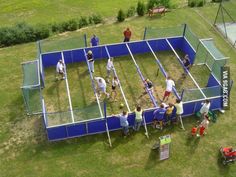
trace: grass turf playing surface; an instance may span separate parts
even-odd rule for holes
[[[19,45],[7,48],[0,49],[1,80],[0,95],[0,161],[0,176],[25,176],[77,176],[81,177],[94,176],[128,176],[143,177],[148,176],[175,177],[179,176],[188,177],[200,177],[204,176],[215,177],[232,177],[236,176],[236,170],[235,165],[225,166],[222,165],[219,157],[219,147],[231,145],[236,147],[235,137],[236,115],[234,109],[236,97],[236,93],[233,87],[231,91],[231,110],[226,111],[225,114],[219,114],[217,123],[211,123],[209,128],[208,135],[198,141],[194,140],[189,137],[189,132],[191,128],[196,122],[195,117],[189,117],[183,120],[185,125],[186,131],[181,131],[178,127],[165,129],[163,132],[155,132],[149,126],[150,140],[146,139],[143,129],[139,132],[126,139],[120,137],[121,132],[111,132],[113,148],[109,148],[107,143],[105,134],[91,136],[64,141],[60,142],[50,143],[46,140],[40,117],[26,117],[23,102],[22,95],[19,89],[22,79],[22,75],[20,66],[20,62],[35,58],[36,54],[35,42],[30,44]],[[201,38],[214,38],[217,47],[222,50],[225,55],[230,57],[231,79],[235,80],[236,63],[234,59],[236,58],[236,53],[205,20],[206,19],[215,16],[217,8],[216,4],[209,4],[207,7],[190,9],[189,8],[174,10],[161,18],[155,16],[151,19],[146,17],[140,18],[136,18],[131,21],[110,25],[106,25],[94,28],[87,28],[85,32],[89,35],[95,33],[99,35],[102,43],[107,43],[118,42],[122,40],[122,30],[127,26],[132,27],[133,33],[132,40],[137,40],[142,38],[144,26],[174,26],[184,23],[188,23],[193,31]],[[162,162],[159,161],[157,152],[150,150],[152,146],[160,136],[171,132],[172,138],[170,159]],[[196,76],[200,81],[206,79],[198,72],[203,66],[199,66],[196,70]],[[68,33],[67,36],[81,36],[85,31],[80,32]],[[204,15],[204,19],[195,12],[196,11]],[[52,74],[53,76],[56,68],[52,68]],[[63,38],[66,36],[57,36],[54,38]],[[195,66],[191,70],[192,73]]]
[[[67,76],[73,109],[74,111],[75,121],[90,119],[101,117],[99,109],[93,90],[90,77],[88,71],[87,63],[84,62],[67,64]],[[72,122],[69,110],[69,103],[65,81],[55,79],[55,67],[45,68],[45,80],[46,86],[44,90],[44,95],[48,114],[48,125],[55,125]],[[114,60],[114,65],[119,79],[130,109],[133,110],[137,104],[141,105],[143,109],[153,108],[153,104],[148,94],[142,95],[145,92],[143,83],[138,73],[131,56],[126,56],[122,57],[116,57]],[[140,70],[145,78],[149,78],[154,84],[154,97],[160,105],[166,85],[164,75],[161,71],[152,53],[147,53],[145,54],[136,54],[134,57]],[[157,55],[168,75],[172,77],[176,83],[176,88],[180,96],[182,89],[191,89],[196,88],[192,80],[188,75],[186,78],[182,78],[183,69],[176,57],[171,50],[166,52],[156,52]],[[106,99],[104,94],[100,99],[101,105],[103,107],[103,101],[107,101],[107,115],[120,114],[120,103],[124,104],[126,109],[126,105],[118,86],[117,88],[117,96],[115,101],[113,98]],[[107,59],[95,60],[95,70],[94,77],[101,77],[106,79],[107,74],[106,71],[106,65]],[[107,83],[107,92],[111,94],[111,82],[113,75],[111,73],[110,83]],[[175,102],[175,95],[172,93],[168,102],[173,103]],[[56,111],[56,115],[52,113]]]

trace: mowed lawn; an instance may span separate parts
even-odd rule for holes
[[[236,148],[235,129],[236,124],[235,113],[233,108],[236,104],[236,93],[234,87],[231,91],[231,110],[225,112],[225,114],[218,114],[218,119],[217,123],[211,123],[209,129],[208,134],[200,140],[192,139],[189,135],[190,129],[196,122],[195,117],[189,117],[184,119],[186,131],[183,131],[177,127],[169,127],[162,132],[155,132],[150,125],[148,129],[150,133],[150,139],[145,138],[143,129],[139,132],[125,139],[121,137],[121,132],[111,132],[113,147],[109,149],[106,134],[89,136],[58,142],[49,142],[46,140],[41,118],[36,116],[29,117],[25,115],[23,101],[20,88],[22,81],[22,76],[20,62],[36,58],[36,50],[35,43],[26,44],[0,49],[1,80],[0,97],[0,176],[77,176],[81,177],[86,176],[136,176],[160,176],[167,177],[186,176],[232,177],[236,176],[236,171],[235,164],[224,167],[219,159],[219,147],[232,145]],[[162,27],[179,25],[186,22],[194,32],[201,38],[214,38],[217,47],[227,56],[231,58],[229,65],[231,70],[231,79],[235,80],[236,64],[236,51],[228,45],[225,41],[196,11],[203,12],[206,8],[192,9],[186,8],[171,11],[161,18],[157,17],[150,18],[146,17],[132,19],[123,23],[107,24],[102,26],[89,28],[73,33],[67,33],[66,36],[56,36],[59,38],[73,37],[80,36],[86,32],[89,36],[95,32],[100,38],[102,44],[122,41],[122,32],[125,27],[129,26],[133,32],[132,40],[138,40],[142,38],[144,27],[149,26]],[[158,152],[151,150],[151,148],[160,135],[168,134],[169,132],[172,136],[172,142],[171,146],[170,159],[162,162],[158,161]],[[208,14],[215,15],[215,9],[207,6]],[[115,66],[118,70],[119,64],[115,60]],[[135,91],[138,95],[142,90],[142,86],[141,89]],[[140,82],[137,74],[135,82]],[[126,73],[118,73],[119,77]],[[56,72],[53,67],[51,73]],[[147,73],[148,77],[155,77]],[[74,67],[67,66],[68,70]],[[75,66],[75,72],[79,66]],[[72,101],[75,105],[77,101]]]
[[[114,1],[108,0],[95,0],[91,1],[79,0],[47,0],[49,1],[41,0],[23,0],[25,1],[15,0],[8,1],[2,0],[4,1],[0,1],[0,8],[1,6],[0,16],[1,26],[7,26],[12,25],[16,23],[24,21],[30,24],[46,24],[65,21],[69,19],[76,18],[82,16],[88,17],[93,14],[99,14],[104,18],[108,18],[108,19],[112,17],[112,19],[116,17],[119,10],[121,9],[126,12],[130,6],[136,7],[138,0],[112,0]],[[187,4],[181,0],[171,0],[171,7],[181,7]],[[142,1],[147,3],[147,0]]]

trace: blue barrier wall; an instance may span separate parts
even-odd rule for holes
[[[89,120],[86,122],[80,122],[72,124],[59,126],[50,128],[51,127],[47,128],[48,139],[51,141],[61,140],[74,137],[78,137],[87,135],[92,134],[104,133],[106,132],[105,119],[100,118],[102,119],[93,120]],[[184,114],[181,116],[185,117],[191,115],[200,110],[202,101],[195,101],[197,102],[192,102],[184,103],[183,106],[184,110]],[[107,120],[108,127],[109,131],[113,131],[116,130],[121,129],[120,122],[118,117],[112,116],[114,117],[108,117]],[[210,99],[211,105],[210,109],[213,110],[217,110],[222,108],[221,101],[222,97],[218,98]],[[155,109],[151,109],[144,112],[145,120],[147,124],[148,124],[152,123],[153,119],[153,113]],[[128,117],[128,121],[131,128],[134,125],[135,121],[135,117],[133,113],[130,113]],[[175,114],[175,112],[173,116],[174,118]]]
[[[70,50],[62,51],[65,61],[66,64],[71,63],[77,62],[81,62],[85,61],[85,58],[83,49],[72,49],[74,50]],[[114,44],[108,45],[106,46],[109,52],[111,57],[117,57],[122,56],[129,55],[129,53],[125,43],[117,43],[119,44]],[[43,67],[45,67],[56,66],[57,62],[61,59],[61,52],[57,51],[58,52],[54,52],[46,53],[42,54],[42,61]],[[132,50],[133,55],[134,54],[139,54],[143,53],[150,52],[150,51],[146,43],[146,41],[136,41],[138,42],[133,42],[127,43]],[[162,51],[171,50],[165,39],[158,39],[154,40],[148,40],[150,45],[155,52],[160,51]],[[108,58],[108,56],[104,46],[95,46],[97,47],[93,47],[85,48],[86,54],[90,49],[93,53],[95,61],[96,60],[107,58]],[[182,44],[185,38],[181,37],[177,37],[175,38],[170,38],[169,40],[173,43],[173,47],[176,49],[181,49]]]
[[[85,136],[85,135],[101,133],[106,132],[106,120],[101,118],[102,119],[90,120],[83,122],[73,123],[65,125],[61,125],[54,127],[47,127],[48,139],[52,141],[60,140],[75,137]],[[76,49],[64,51],[63,52],[65,63],[84,62],[85,60],[84,51],[92,50],[95,60],[103,59],[108,57],[105,46],[98,46],[82,49]],[[177,37],[175,38],[167,38],[175,50],[180,50],[185,53],[188,54],[192,63],[196,54],[184,37]],[[129,52],[126,46],[126,43],[121,43],[117,44],[112,44],[106,46],[111,57],[117,57],[122,56],[129,55]],[[61,57],[61,52],[57,52],[53,53],[48,53],[42,54],[42,61],[43,67],[55,66]],[[133,54],[138,54],[143,53],[150,52],[146,41],[129,42],[128,44]],[[155,40],[148,40],[148,41],[154,52],[170,50],[172,50],[165,39],[157,39]],[[188,116],[193,114],[201,108],[201,101],[196,101],[194,102],[190,102],[184,103],[184,112],[183,116]],[[119,118],[113,116],[107,118],[107,122],[109,131],[113,131],[121,128]],[[152,123],[153,117],[153,108],[144,112],[146,124]],[[211,100],[211,109],[221,109],[221,98],[215,98]],[[219,85],[215,78],[211,75],[208,82],[207,86],[214,86]],[[129,114],[128,119],[130,126],[134,126],[135,119],[134,114]]]

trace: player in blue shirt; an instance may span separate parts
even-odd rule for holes
[[[153,124],[154,128],[160,128],[162,131],[163,125],[164,116],[166,111],[166,110],[163,103],[162,105],[161,103],[160,108],[157,108],[153,113]]]

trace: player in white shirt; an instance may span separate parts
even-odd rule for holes
[[[200,110],[200,111],[202,118],[206,117],[204,116],[208,114],[210,108],[210,104],[211,105],[209,100],[205,100],[202,104],[202,106]]]
[[[166,97],[167,99],[167,101],[169,97],[173,89],[173,88],[175,85],[174,81],[172,80],[170,76],[167,76],[166,81],[166,88],[163,98],[163,102],[165,102]]]
[[[100,92],[104,93],[109,99],[109,93],[106,92],[106,81],[101,77],[94,77],[94,79],[97,83],[98,92],[98,96],[100,99],[101,93]]]
[[[107,70],[107,83],[109,83],[109,81],[110,75],[112,71],[114,66],[113,65],[113,57],[112,57],[108,59],[106,68]]]
[[[64,78],[65,80],[65,71],[64,64],[62,60],[59,60],[57,64],[56,69],[57,74],[56,79],[59,79],[60,74],[63,80]]]

